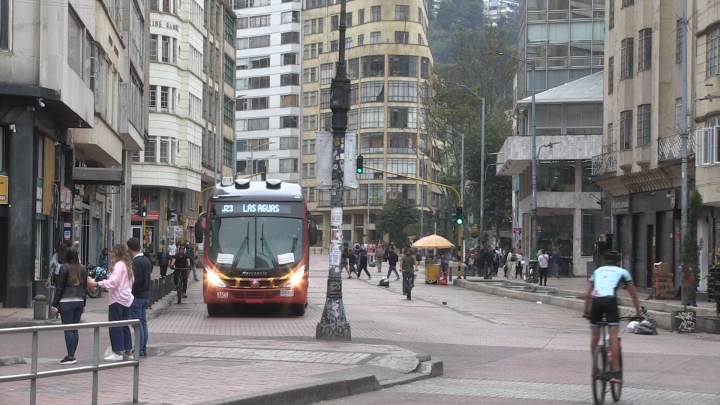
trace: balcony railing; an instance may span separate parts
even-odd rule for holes
[[[671,160],[680,159],[681,157],[681,137],[679,134],[668,137],[660,138],[658,140],[658,157],[660,162]],[[688,158],[694,158],[695,152],[695,138],[694,133],[690,133],[687,148]]]
[[[592,161],[592,176],[599,176],[615,172],[617,171],[617,151],[612,151],[599,155],[593,156]]]

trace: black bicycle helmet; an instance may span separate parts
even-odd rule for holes
[[[621,256],[619,252],[614,250],[606,250],[604,254],[605,259],[607,262],[611,262],[615,263],[620,262],[621,258]]]

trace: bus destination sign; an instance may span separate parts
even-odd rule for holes
[[[215,205],[217,214],[222,215],[252,214],[257,215],[262,215],[267,214],[271,215],[276,214],[292,214],[294,204],[282,203],[219,203]]]

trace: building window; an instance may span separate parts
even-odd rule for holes
[[[651,105],[649,104],[639,105],[637,112],[637,146],[645,146],[650,144],[651,136]]]
[[[265,130],[269,129],[269,118],[265,117],[266,118],[258,118],[243,120],[238,120],[238,131],[248,131]]]
[[[287,12],[282,12],[281,17],[281,23],[283,24],[287,23],[300,22],[300,12],[298,11],[289,11]]]
[[[682,60],[682,48],[683,30],[684,28],[682,23],[682,19],[678,19],[676,22],[676,59],[676,63],[680,63]]]
[[[362,82],[362,93],[361,102],[384,102],[384,81],[372,81],[368,82]]]
[[[638,64],[638,71],[646,70],[651,68],[652,50],[652,29],[650,28],[639,30]]]
[[[414,107],[390,107],[388,110],[388,127],[397,128],[417,128],[417,109]]]
[[[358,104],[359,93],[359,89],[358,84],[352,84],[350,87],[350,105],[354,105]]]
[[[299,44],[300,42],[300,33],[298,32],[284,32],[286,33],[281,33],[281,44]]]
[[[362,57],[362,71],[363,77],[373,77],[384,76],[385,68],[384,70],[385,60],[385,55],[374,55],[372,56],[366,56]]]
[[[409,15],[409,6],[397,5],[395,7],[395,20],[408,21],[410,16]]]
[[[395,43],[400,43],[405,44],[409,43],[409,32],[405,31],[395,31]]]
[[[388,200],[393,200],[400,199],[407,200],[414,205],[416,201],[417,186],[413,184],[401,184],[403,185],[395,184],[387,184],[387,192],[386,196]]]
[[[235,100],[227,97],[225,97],[224,111],[224,115],[223,120],[224,124],[234,129],[234,108]]]
[[[315,139],[311,139],[309,140],[303,140],[302,145],[302,154],[307,155],[311,155],[316,153],[315,144]]]
[[[0,49],[10,49],[10,37],[11,31],[12,21],[10,13],[10,0],[0,0]]]
[[[247,78],[247,89],[252,89],[269,88],[270,86],[270,77],[268,76],[264,76],[262,77],[253,77]]]
[[[335,52],[339,50],[339,44],[338,40],[332,40],[330,43],[330,52]]]
[[[339,29],[339,15],[335,15],[331,16],[331,31],[335,31]]]
[[[298,148],[298,137],[296,136],[284,136],[280,138],[280,149],[283,150],[297,150]]]
[[[389,76],[410,77],[417,77],[418,73],[418,56],[389,55]]]
[[[359,9],[357,13],[358,13],[358,24],[364,24],[365,22],[364,9]]]
[[[612,94],[614,89],[614,57],[609,57],[608,60],[608,94]]]
[[[424,43],[423,39],[422,34],[418,34],[418,44],[420,45],[424,45]]]
[[[161,89],[160,97],[161,111],[165,112],[169,112],[169,87],[162,86]]]
[[[371,20],[372,22],[381,21],[382,19],[382,7],[380,6],[372,6],[371,9]]]
[[[330,87],[325,89],[321,89],[320,94],[320,105],[321,109],[326,109],[330,108],[331,91]]]
[[[160,145],[160,151],[159,162],[162,163],[168,163],[169,161],[169,140],[166,138],[161,138]]]
[[[68,50],[67,63],[82,79],[84,76],[84,60],[83,53],[85,48],[84,44],[85,38],[84,28],[72,12],[68,12]],[[87,55],[88,60],[91,55]],[[0,29],[4,29],[1,26]]]
[[[323,53],[323,44],[321,43],[314,43],[316,44],[312,44],[304,45],[303,50],[303,59],[313,59],[318,57],[318,55]]]
[[[345,48],[348,49],[352,48],[353,46],[353,41],[352,37],[349,37],[345,39]]]
[[[595,243],[599,234],[602,233],[600,228],[602,215],[600,211],[592,211],[582,210],[582,225],[581,236],[582,240],[581,245],[581,256],[592,256],[595,249]]]
[[[235,29],[234,17],[227,13],[223,16],[225,17],[224,29],[225,35],[225,39],[228,43],[233,44],[236,38]]]
[[[236,143],[236,149],[238,152],[242,152],[249,151],[248,146],[247,140],[237,140]]]
[[[615,10],[615,1],[617,0],[607,0],[609,3],[609,29],[610,29],[614,28]]]
[[[303,70],[303,83],[308,83],[317,82],[317,68],[307,68]]]
[[[327,112],[329,113],[321,113],[320,116],[320,130],[326,131],[330,131],[331,130],[332,118],[332,112]]]
[[[298,116],[282,116],[284,117],[280,117],[280,128],[298,128]]]
[[[233,145],[232,141],[227,140],[223,140],[223,165],[227,167],[233,167],[232,161],[233,161],[232,157],[233,153]]]
[[[281,86],[286,86],[299,85],[299,74],[292,73],[290,74],[282,74],[280,78],[281,78]]]
[[[324,31],[324,18],[316,18],[318,19],[306,20],[303,27],[304,33],[306,35],[321,33]]]
[[[388,84],[389,88],[388,101],[393,102],[417,102],[417,82],[412,81],[389,81]]]
[[[270,46],[270,35],[263,35],[265,36],[260,36],[241,38],[237,39],[237,49],[250,49],[257,48],[266,47]]]
[[[385,123],[384,116],[384,107],[365,107],[361,109],[361,128],[379,128],[383,127]]]
[[[706,48],[706,65],[707,77],[720,74],[720,26],[717,26],[709,30],[706,35],[706,39],[707,43]]]
[[[607,152],[611,152],[615,150],[614,132],[613,123],[608,123],[607,126]]]
[[[634,0],[622,0],[622,8],[623,8],[634,5]]]
[[[372,132],[368,133],[364,133],[360,134],[360,153],[383,153],[384,147],[384,134],[381,132]]]
[[[158,35],[154,34],[150,36],[150,42],[149,46],[150,58],[151,61],[157,61],[158,59]]]
[[[286,54],[282,54],[282,65],[294,65],[299,64],[299,60],[298,55],[297,53],[284,53]]]
[[[156,137],[150,137],[148,144],[145,145],[144,156],[144,162],[147,162],[152,163],[156,162]]]
[[[429,58],[427,58],[423,57],[422,59],[421,57],[421,78],[428,78],[429,76]]]
[[[620,150],[628,150],[632,148],[632,140],[633,118],[633,111],[631,110],[621,112],[620,117]]]
[[[348,77],[350,80],[354,80],[359,78],[360,77],[359,72],[359,60],[360,59],[356,58],[354,59],[350,59],[348,65],[349,69],[348,73]]]
[[[298,159],[290,158],[288,159],[280,159],[279,164],[280,173],[297,173],[298,171]]]
[[[363,46],[364,44],[364,34],[360,34],[359,36],[358,34],[358,46]]]
[[[357,109],[353,109],[348,111],[348,115],[347,128],[348,131],[356,131],[358,128],[358,111]]]
[[[235,69],[233,69],[234,65],[235,65],[233,59],[225,55],[224,66],[224,81],[228,84],[232,86],[235,78]]]
[[[316,164],[314,163],[305,163],[303,164],[302,165],[302,178],[315,178],[316,176]]]
[[[238,111],[256,110],[263,109],[267,109],[269,106],[269,97],[260,97],[258,98],[244,98],[238,101],[238,105],[237,107]]]
[[[309,131],[313,131],[317,130],[317,116],[315,115],[312,115],[308,116],[303,116],[303,130]]]
[[[403,132],[395,133],[391,132],[387,134],[388,140],[388,153],[394,153],[409,154],[414,153],[414,148],[416,148],[416,134]]]
[[[634,38],[626,38],[621,41],[621,79],[632,78],[634,69],[633,57],[634,53]]]
[[[321,67],[321,84],[329,84],[332,82],[333,74],[333,66],[332,62],[327,64],[322,64]]]
[[[295,107],[299,106],[299,96],[295,94],[290,94],[288,95],[282,95],[281,98],[281,106],[284,107]]]
[[[140,162],[140,153],[138,151],[134,151],[132,154],[132,162]]]
[[[317,91],[312,91],[314,92],[304,92],[303,95],[303,107],[307,107],[316,106],[317,104]]]
[[[270,56],[258,56],[256,57],[244,58],[247,62],[247,68],[252,69],[264,68],[270,66]]]
[[[149,110],[152,111],[156,111],[157,109],[157,93],[156,86],[150,86],[149,89]]]
[[[379,31],[375,31],[377,32],[371,32],[370,35],[370,44],[377,44],[381,43],[381,32]]]

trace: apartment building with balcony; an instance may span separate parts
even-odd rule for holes
[[[440,168],[424,155],[436,146],[423,131],[422,107],[425,94],[425,86],[433,61],[427,42],[428,36],[427,3],[419,0],[400,0],[391,4],[380,1],[349,1],[347,5],[345,45],[348,77],[351,82],[351,108],[348,114],[348,132],[357,133],[358,153],[364,155],[364,165],[416,177],[435,178]],[[300,181],[308,202],[308,208],[313,214],[323,235],[329,235],[330,217],[330,191],[316,189],[316,168],[315,143],[316,131],[331,131],[330,87],[338,57],[340,1],[306,0],[303,8],[302,73],[302,115],[300,119],[302,130]],[[375,217],[382,205],[394,199],[406,199],[429,215],[433,207],[438,206],[442,190],[413,181],[367,169],[359,177],[359,189],[345,191],[343,227],[343,241],[371,241],[383,238],[375,232]],[[320,245],[329,241],[320,239]]]
[[[300,123],[301,110],[300,101],[301,51],[301,15],[302,5],[301,1],[275,0],[258,0],[254,1],[236,0],[232,5],[238,18],[237,29],[236,89],[240,97],[236,105],[236,173],[243,175],[262,173],[273,178],[299,183],[300,138],[301,134]]]
[[[150,0],[149,65],[148,107],[150,114],[148,132],[149,138],[144,150],[133,155],[132,193],[131,198],[133,209],[132,221],[133,235],[144,239],[148,251],[155,252],[171,241],[193,241],[195,223],[204,204],[200,193],[222,178],[233,174],[233,150],[235,98],[235,14],[226,2],[219,0],[192,0],[183,2]],[[142,205],[147,207],[146,228],[142,230],[143,218],[138,214]]]
[[[603,215],[602,236],[612,248],[622,253],[622,266],[631,272],[637,286],[648,288],[652,286],[652,271],[654,262],[667,262],[673,270],[679,265],[681,201],[680,124],[685,117],[681,106],[682,84],[680,28],[681,2],[667,0],[653,1],[607,0],[605,54],[604,126],[603,153],[593,158],[593,178],[603,189]],[[692,188],[695,175],[694,148],[691,140],[688,151],[690,161],[688,174]]]
[[[28,307],[35,293],[41,292],[48,274],[48,265],[54,249],[60,243],[69,242],[78,247],[82,263],[96,263],[101,249],[115,242],[124,242],[129,232],[129,215],[130,153],[141,149],[146,138],[148,114],[144,104],[147,81],[147,33],[148,11],[144,4],[132,1],[83,0],[59,2],[31,2],[4,0],[0,2],[0,105],[0,252],[0,299],[5,307]]]

